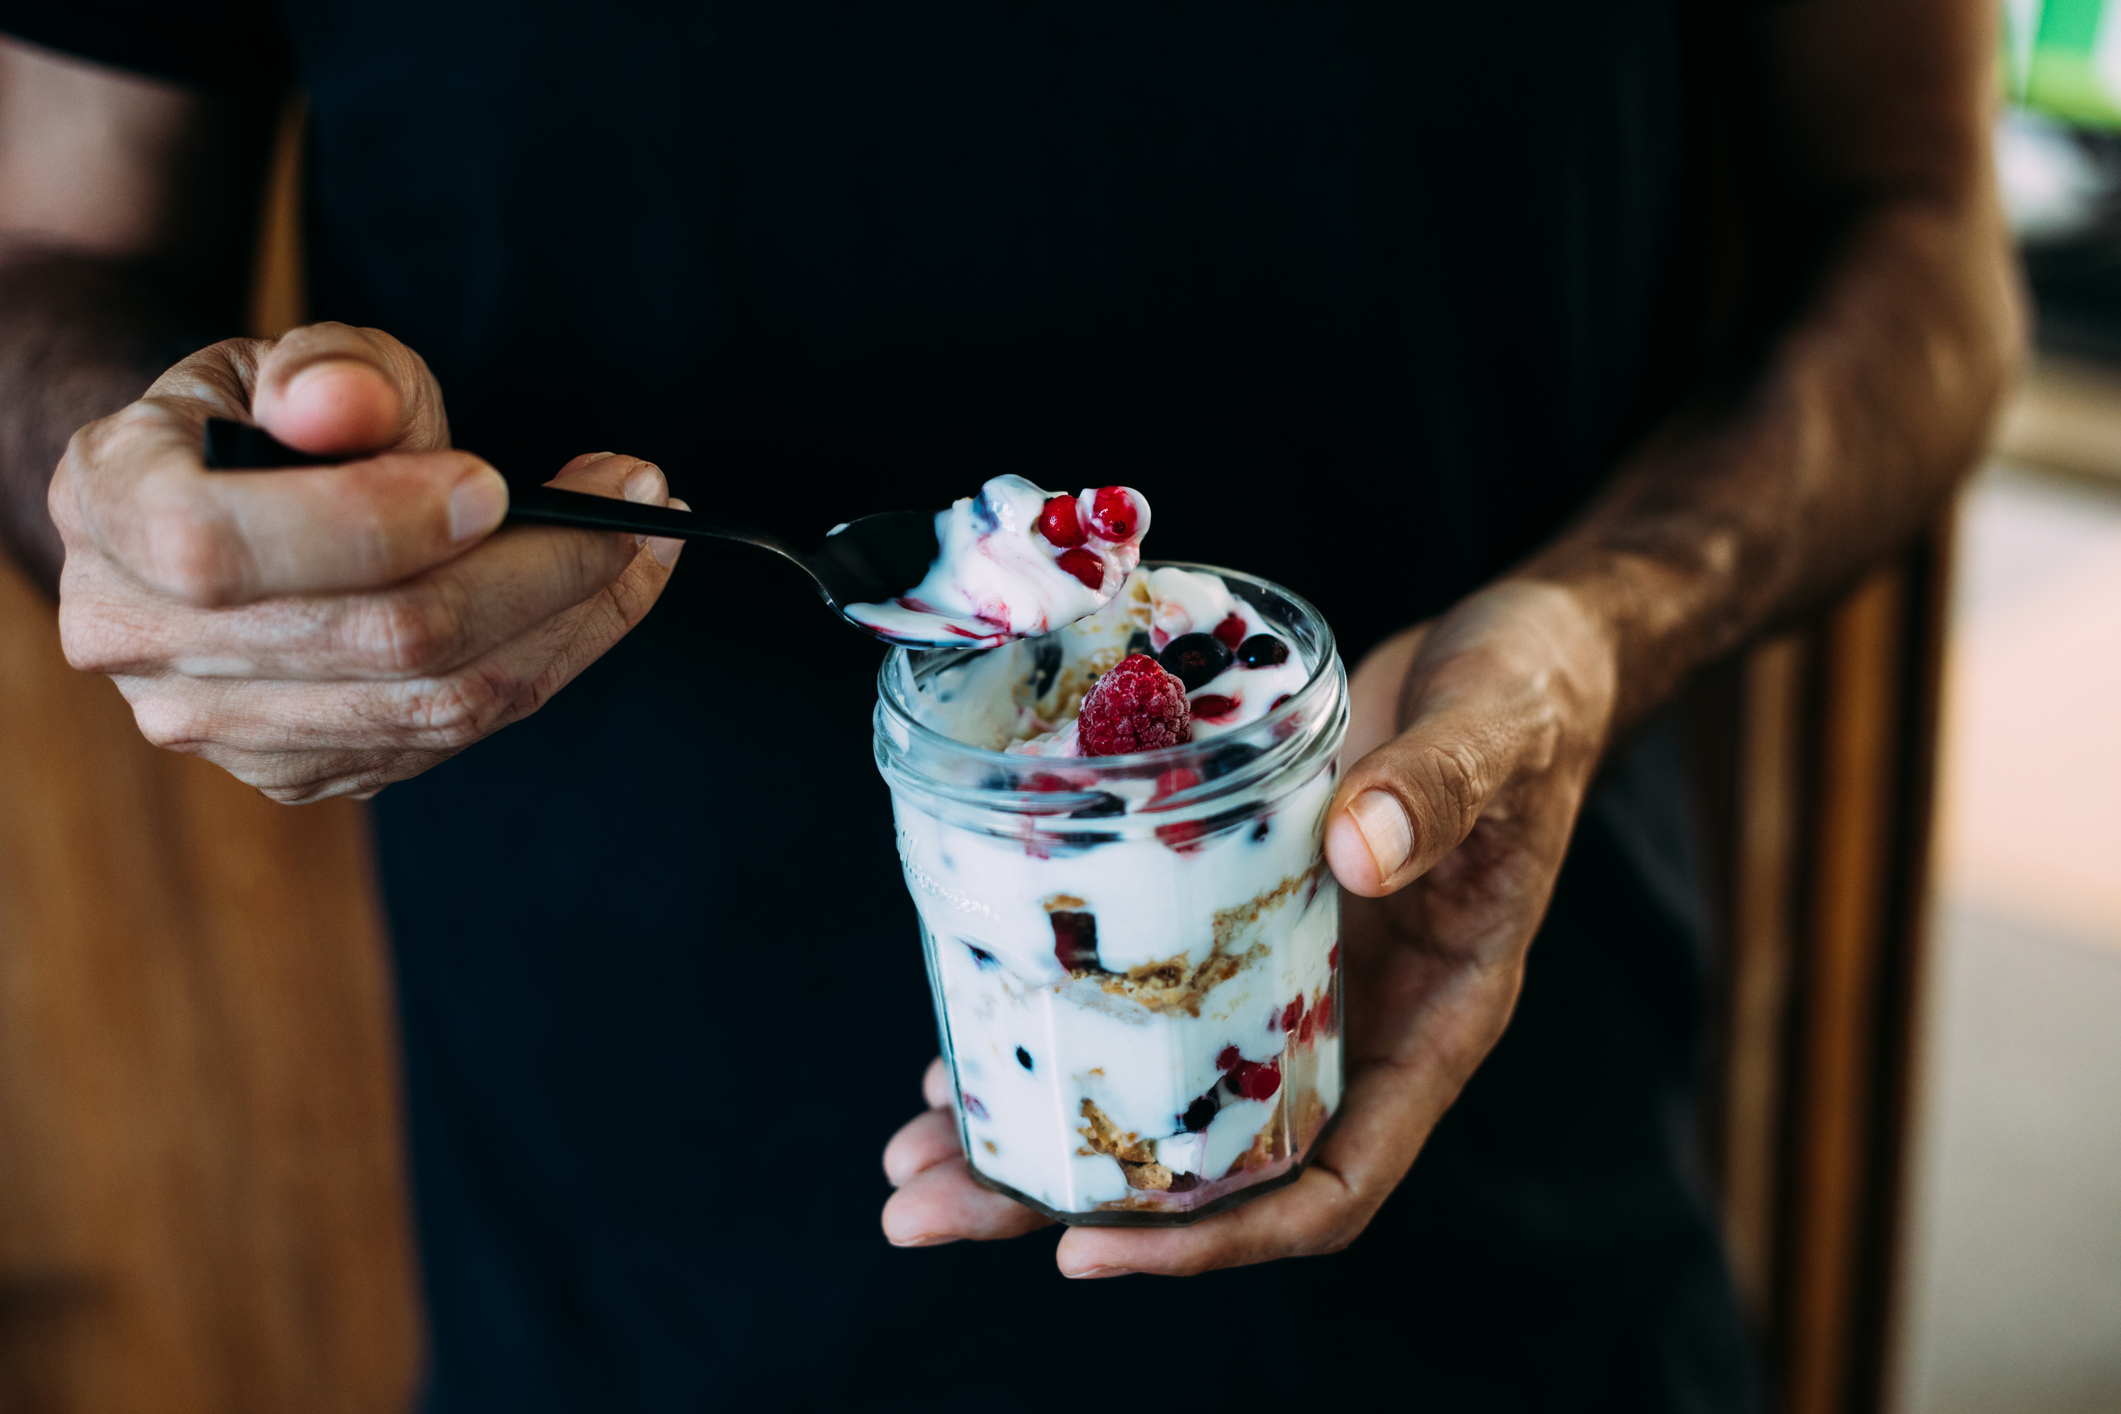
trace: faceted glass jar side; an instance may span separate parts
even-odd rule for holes
[[[1192,1221],[1293,1180],[1341,1103],[1342,1067],[1338,889],[1322,859],[1322,828],[1347,719],[1346,679],[1326,625],[1306,602],[1262,580],[1213,569],[1312,665],[1305,686],[1259,721],[1192,746],[1119,758],[1033,758],[967,747],[921,725],[916,711],[922,683],[963,651],[892,652],[881,675],[875,753],[892,792],[901,864],[914,900],[969,1167],[978,1181],[1065,1223],[1165,1225]]]

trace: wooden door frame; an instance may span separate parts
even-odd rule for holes
[[[1704,1111],[1704,1148],[1721,1193],[1733,1269],[1765,1352],[1775,1408],[1786,1414],[1872,1414],[1889,1406],[1903,1305],[1910,1137],[1925,973],[1935,763],[1953,524],[1946,515],[1918,542],[1813,621],[1754,648],[1701,685],[1690,702],[1695,768],[1724,959]]]

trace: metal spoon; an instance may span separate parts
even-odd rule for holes
[[[826,605],[851,625],[874,637],[885,637],[846,616],[849,605],[887,603],[919,585],[939,553],[935,512],[890,511],[864,517],[835,529],[817,551],[804,555],[777,537],[755,528],[669,507],[651,506],[545,486],[511,486],[507,520],[684,539],[734,541],[767,550],[795,564],[811,577]],[[207,467],[219,470],[264,470],[333,464],[334,458],[314,456],[286,446],[259,427],[214,417],[207,422],[204,456]],[[919,646],[958,644],[962,639],[940,636],[922,643],[896,635],[884,641]]]

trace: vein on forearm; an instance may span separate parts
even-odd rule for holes
[[[1736,396],[1697,401],[1670,418],[1574,527],[1518,574],[1570,588],[1611,632],[1619,666],[1616,736],[1656,708],[1692,670],[1819,602],[1926,525],[1978,457],[2022,337],[2013,269],[1994,206],[1984,189],[1961,203],[1910,196],[1881,200],[1852,221],[1805,309],[1773,346],[1758,376]]]
[[[151,267],[59,251],[17,248],[0,255],[0,402],[9,412],[0,422],[0,544],[48,592],[56,594],[62,551],[46,507],[46,490],[71,434],[82,425],[117,410],[140,395],[164,367],[192,343],[178,302],[168,298],[167,283]]]

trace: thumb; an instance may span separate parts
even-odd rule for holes
[[[1494,716],[1471,703],[1457,703],[1423,715],[1397,737],[1363,757],[1348,772],[1327,815],[1325,846],[1328,863],[1343,887],[1360,896],[1374,897],[1392,893],[1419,877],[1465,840],[1490,802],[1515,773],[1522,748]]]
[[[421,357],[383,331],[329,322],[301,327],[274,341],[258,364],[251,407],[259,425],[290,446],[317,456],[355,457],[387,451],[429,451],[446,449],[451,443],[440,389]]]
[[[1570,594],[1554,586],[1507,582],[1476,594],[1435,624],[1390,642],[1365,661],[1350,683],[1359,716],[1405,725],[1348,770],[1326,818],[1326,853],[1336,876],[1352,894],[1374,897],[1394,892],[1421,876],[1467,839],[1483,816],[1505,820],[1517,798],[1497,799],[1515,783],[1567,761],[1586,780],[1609,730],[1617,679],[1609,637]]]

